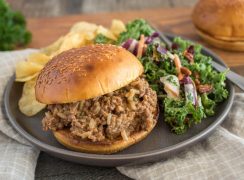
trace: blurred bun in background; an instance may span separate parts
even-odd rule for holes
[[[223,49],[237,51],[244,51],[244,0],[200,0],[196,5],[193,11],[192,15],[192,19],[195,26],[197,30],[197,32],[205,41],[214,46]]]

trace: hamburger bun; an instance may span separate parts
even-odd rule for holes
[[[205,41],[213,46],[218,48],[227,50],[232,51],[244,51],[244,41],[227,41],[218,39],[213,37],[208,34],[203,32],[200,30],[196,29],[197,34],[202,37]]]
[[[244,0],[230,0],[232,1],[226,0],[200,0],[196,5],[193,11],[192,16],[193,23],[197,29],[197,33],[210,44],[216,47],[228,50],[243,51],[244,37],[244,20],[243,22],[244,16]]]
[[[143,73],[143,66],[135,56],[128,51],[120,47],[112,45],[92,45],[69,50],[56,56],[51,60],[47,64],[42,70],[38,76],[35,88],[36,98],[39,102],[46,104],[59,104],[79,101],[96,97],[112,92],[129,84]]]
[[[129,136],[127,141],[121,139],[110,141],[108,140],[96,142],[92,142],[87,140],[81,140],[83,139],[75,140],[75,139],[71,134],[69,130],[69,129],[60,130],[56,131],[53,131],[54,136],[60,144],[64,145],[67,148],[76,151],[88,153],[103,154],[110,154],[115,153],[124,149],[144,139],[152,130],[155,126],[157,121],[158,115],[158,110],[155,114],[153,121],[154,122],[150,129],[146,131],[147,130],[141,130],[143,131],[136,132]]]

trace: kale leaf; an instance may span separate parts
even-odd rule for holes
[[[165,98],[163,103],[164,105],[164,114],[165,122],[166,122],[172,127],[172,131],[176,133],[177,134],[182,134],[186,132],[186,130],[194,124],[200,123],[203,118],[206,117],[204,111],[203,107],[200,106],[196,107],[191,103],[190,102],[186,102],[185,99],[175,100],[169,98]]]
[[[165,75],[172,74],[176,74],[176,70],[174,66],[173,67],[173,63],[166,54],[159,54],[159,53],[156,55],[158,60],[156,62],[155,59],[155,53],[157,53],[155,49],[157,48],[159,44],[157,43],[153,43],[148,45],[146,53],[140,60],[144,67],[144,72],[147,80],[151,86],[158,94],[159,95],[163,91],[163,87],[161,82],[159,81],[160,77],[167,76]]]
[[[116,44],[118,44],[118,45],[131,38],[134,39],[138,40],[141,34],[142,35],[147,36],[151,35],[154,31],[148,23],[143,19],[137,19],[133,21],[126,24],[126,31],[122,32],[119,37]]]
[[[109,38],[108,38],[102,34],[98,34],[93,41],[94,41],[95,44],[114,44],[114,40],[113,40]]]
[[[214,111],[216,105],[215,101],[210,99],[206,93],[205,93],[201,95],[202,104],[204,108],[204,111],[207,116],[211,116],[214,115],[215,112]]]

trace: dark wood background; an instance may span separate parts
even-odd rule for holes
[[[170,7],[190,7],[194,5],[198,0],[7,0],[13,9],[17,10],[22,11],[25,16],[30,17],[47,17],[60,16],[72,14],[90,13],[101,12],[105,12],[134,10],[138,10],[146,8]]]

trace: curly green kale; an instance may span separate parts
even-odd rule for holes
[[[93,41],[94,41],[95,44],[114,44],[114,40],[113,40],[109,38],[108,38],[102,34],[98,34]]]
[[[210,99],[206,93],[205,93],[201,95],[202,104],[204,107],[204,111],[207,116],[211,116],[214,115],[215,112],[214,111],[215,105],[216,107],[216,102]]]
[[[181,134],[185,133],[187,129],[191,127],[194,124],[201,122],[202,118],[206,117],[202,106],[199,106],[195,107],[192,103],[188,102],[185,101],[185,99],[175,100],[169,98],[165,98],[164,101],[164,114],[165,122],[166,122],[172,127],[172,131],[176,133],[177,134]]]
[[[159,95],[161,91],[162,93],[163,88],[162,84],[159,80],[160,78],[169,74],[176,74],[176,70],[174,66],[172,64],[174,63],[168,59],[170,58],[165,54],[163,55],[156,52],[156,48],[157,48],[159,44],[157,43],[153,43],[148,45],[146,53],[140,60],[144,67],[144,71],[147,80],[151,86],[158,94]],[[155,61],[155,56],[157,56],[158,61]]]
[[[154,31],[148,23],[143,19],[136,19],[126,24],[126,31],[121,33],[118,39],[116,44],[120,44],[127,40],[131,38],[134,39],[138,40],[141,34],[142,35],[147,36],[151,35]]]
[[[25,45],[29,43],[31,40],[31,33],[26,30],[26,22],[24,16],[19,12],[14,12],[4,0],[0,0],[0,46],[0,50],[11,50],[19,46]]]
[[[201,84],[208,84],[212,85],[213,89],[210,93],[198,94],[198,97],[201,105],[195,106],[193,104],[186,101],[183,87],[181,87],[180,92],[181,99],[176,100],[170,99],[165,95],[162,83],[159,81],[160,77],[168,75],[177,75],[174,63],[167,55],[167,53],[162,55],[162,54],[157,53],[156,48],[162,44],[153,43],[147,46],[147,50],[145,54],[140,60],[144,66],[144,70],[146,78],[153,89],[157,91],[158,97],[162,106],[164,110],[164,118],[166,122],[171,126],[173,132],[177,134],[181,134],[185,132],[194,124],[200,123],[203,118],[207,116],[211,116],[215,114],[215,110],[217,103],[221,102],[228,97],[228,92],[225,86],[225,76],[226,72],[222,72],[220,73],[214,70],[211,63],[212,58],[201,53],[201,45],[196,45],[189,41],[184,40],[178,37],[173,40],[177,45],[177,49],[170,50],[170,52],[179,56],[181,61],[182,65],[190,69],[192,72],[191,78],[195,80],[194,73],[198,73]],[[188,59],[184,56],[183,52],[191,46],[193,46],[194,50],[194,63],[190,63]]]
[[[201,95],[205,112],[208,116],[214,115],[216,104],[223,101],[228,97],[228,92],[225,86],[226,74],[228,72],[218,72],[213,69],[211,62],[212,62],[212,58],[203,54],[202,54],[200,45],[196,45],[189,41],[184,40],[178,37],[174,39],[174,43],[178,44],[178,48],[175,52],[179,55],[182,62],[182,65],[188,68],[192,71],[192,74],[198,73],[199,75],[199,79],[201,84],[207,84],[212,85],[213,89],[212,92],[205,94]],[[194,47],[194,63],[190,64],[188,60],[183,56],[182,52],[183,52],[191,45],[195,46]],[[192,79],[196,78],[192,75]]]

